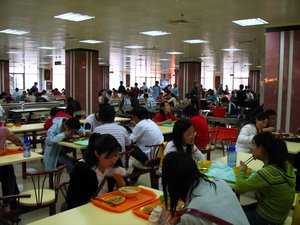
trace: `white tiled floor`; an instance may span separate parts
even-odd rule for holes
[[[34,211],[33,212],[21,215],[21,222],[18,224],[22,225],[27,224],[32,222],[46,217],[49,216],[49,211],[47,207],[46,209],[42,209]],[[20,187],[20,189],[27,190],[31,188],[32,184],[30,179],[22,179],[21,172],[21,164],[17,164],[16,166],[15,164],[15,172],[17,176],[17,181]],[[27,168],[37,170],[42,170],[43,168],[43,163],[39,161],[35,162],[28,163]],[[137,184],[138,185],[142,184],[140,185],[150,186],[150,179],[148,174],[141,176]],[[250,198],[248,193],[247,195],[241,197],[241,204],[248,204],[252,202],[251,197]],[[213,151],[212,154],[212,160],[222,157],[222,151],[217,149],[218,150]],[[63,201],[63,196],[59,196],[58,202],[57,205],[57,213],[59,213],[59,210],[60,206]],[[69,176],[65,171],[62,178],[62,181],[68,180]]]

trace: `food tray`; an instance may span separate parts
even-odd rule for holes
[[[145,204],[139,206],[133,209],[133,213],[139,217],[144,219],[147,220],[149,219],[150,214],[146,213],[142,211],[142,208],[145,207],[152,205],[162,206],[161,205],[160,199],[155,199],[152,201],[150,201]]]
[[[145,189],[141,188],[141,190],[137,195],[136,197],[130,198],[126,198],[126,200],[120,204],[114,205],[110,205],[100,201],[95,200],[91,200],[92,203],[96,206],[109,211],[120,213],[128,210],[155,199],[157,197],[155,193],[150,190]],[[122,195],[119,190],[115,190],[115,191],[105,194],[96,197],[99,199],[104,200],[111,197],[116,196]]]
[[[1,149],[0,150],[0,156],[10,155],[22,153],[23,152],[23,148],[21,147],[14,149],[9,148]],[[3,153],[3,154],[1,153],[2,151]]]

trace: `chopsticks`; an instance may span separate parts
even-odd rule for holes
[[[244,163],[246,165],[250,163],[254,158],[252,155],[251,157],[247,159]]]
[[[109,201],[108,201],[94,197],[91,199],[94,200],[102,202],[111,206],[115,206],[115,204]]]

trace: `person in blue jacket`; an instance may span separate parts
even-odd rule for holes
[[[60,145],[57,143],[59,142],[72,137],[76,133],[84,137],[86,133],[84,129],[77,118],[69,118],[69,119],[62,117],[58,117],[53,120],[53,125],[48,129],[47,135],[44,156],[44,164],[48,170],[54,170],[57,166],[57,164],[62,165],[66,165],[67,172],[70,173],[74,167],[74,163],[66,154],[71,151],[70,149]]]

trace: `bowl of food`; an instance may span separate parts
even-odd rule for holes
[[[141,190],[139,187],[133,186],[126,186],[119,188],[120,193],[125,197],[127,198],[131,198],[136,197]]]
[[[201,160],[199,161],[198,162],[199,171],[201,172],[208,172],[211,165],[212,165],[212,161],[210,160]]]
[[[10,128],[14,126],[14,123],[8,123],[7,122],[6,127]]]
[[[15,123],[16,128],[17,127],[21,127],[23,125],[20,123]]]
[[[236,166],[232,168],[234,169],[233,170],[236,176],[239,174],[240,170],[240,166]],[[249,177],[251,174],[253,170],[251,168],[247,167],[246,174],[245,172],[246,177]]]

